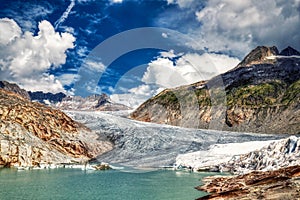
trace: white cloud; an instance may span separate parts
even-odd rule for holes
[[[66,92],[63,87],[62,83],[53,75],[45,74],[41,75],[40,75],[35,78],[29,78],[23,79],[20,81],[14,81],[12,82],[16,82],[19,84],[28,91],[40,91],[56,93],[59,92]]]
[[[0,44],[6,45],[14,40],[15,38],[20,36],[22,31],[21,30],[21,29],[14,20],[9,19],[7,18],[3,18],[1,21],[0,26],[0,30],[4,30],[6,31],[1,31],[0,38]]]
[[[67,19],[72,9],[75,5],[75,0],[71,0],[70,4],[69,5],[61,17],[54,23],[55,27],[56,30],[60,25],[61,24]]]
[[[63,85],[70,85],[75,82],[78,78],[79,77],[78,74],[77,74],[64,73],[64,74],[59,75],[61,76],[57,76],[57,80]]]
[[[139,86],[128,90],[128,92],[124,94],[112,94],[110,97],[113,101],[119,103],[123,104],[132,108],[136,108],[140,105],[145,101],[153,96],[157,94],[163,90],[163,88],[160,88],[154,85],[149,85],[143,84]]]
[[[191,6],[194,0],[167,0],[167,3],[170,4],[176,4],[174,3],[178,4],[179,7],[183,8]]]
[[[169,37],[167,33],[162,33],[162,37],[164,38],[168,38]]]
[[[199,38],[203,38],[204,41],[202,45],[206,47],[211,51],[230,51],[236,55],[242,57],[252,49],[259,45],[275,45],[282,49],[289,45],[299,48],[300,46],[300,37],[299,33],[300,25],[299,10],[300,6],[298,0],[291,0],[287,2],[280,0],[267,0],[263,1],[257,0],[246,0],[240,1],[232,0],[228,0],[220,2],[219,0],[210,0],[207,3],[205,8],[195,13],[198,21],[202,24],[200,28],[190,33]]]
[[[142,79],[142,81],[148,84],[156,84],[164,88],[170,88],[193,83],[202,80],[206,80],[218,74],[225,72],[234,67],[239,63],[239,59],[227,56],[228,55],[222,55],[211,53],[210,54],[206,53],[201,55],[197,54],[186,54],[182,56],[174,62],[170,59],[175,57],[169,51],[170,57],[166,57],[166,53],[162,54],[165,56],[158,58],[150,63]]]
[[[122,3],[124,1],[122,0],[111,0],[112,3]]]
[[[12,20],[5,18],[0,20],[0,27],[6,26],[10,29],[5,29],[0,28],[0,35],[4,35],[0,42],[0,79],[15,82],[26,88],[24,89],[35,91],[40,90],[54,92],[64,91],[62,84],[52,75],[47,74],[49,69],[58,67],[66,61],[66,50],[74,47],[73,43],[75,39],[70,33],[57,33],[48,21],[41,21],[38,26],[39,31],[36,36],[33,33],[26,31],[22,33],[19,26]],[[7,30],[14,34],[9,37],[5,36]]]
[[[89,60],[85,62],[84,65],[84,69],[88,70],[94,73],[101,73],[105,71],[106,67],[102,62],[92,61],[93,60]]]
[[[73,27],[65,26],[60,26],[61,29],[65,32],[67,32],[73,35],[74,35],[78,34],[76,33],[74,28]]]

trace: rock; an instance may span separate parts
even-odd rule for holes
[[[277,47],[273,46],[274,47],[258,46],[247,55],[244,59],[236,68],[250,66],[256,64],[260,64],[273,63],[273,60],[267,59],[267,57],[274,56],[278,55],[279,53]]]
[[[110,164],[105,163],[101,163],[93,167],[97,170],[106,170],[113,169],[108,165]]]
[[[244,175],[236,176],[225,176],[207,177],[202,180],[205,183],[201,186],[196,187],[196,189],[207,192],[212,193],[208,195],[200,198],[197,200],[212,199],[269,199],[280,199],[293,200],[299,198],[300,194],[300,166],[292,166],[279,169],[274,171],[258,172],[252,172]]]
[[[13,92],[19,95],[25,99],[31,100],[30,99],[30,97],[27,91],[23,89],[21,89],[18,85],[14,83],[10,83],[6,81],[0,81],[0,88],[1,88],[8,91]]]
[[[94,157],[111,149],[112,145],[109,141],[97,140],[99,136],[82,125],[76,122],[62,112],[38,103],[33,103],[12,92],[0,89],[0,165],[10,167],[35,167],[49,164],[72,163],[78,163],[85,162]]]
[[[289,46],[288,47],[281,51],[279,55],[288,56],[300,56],[300,53],[296,50]]]

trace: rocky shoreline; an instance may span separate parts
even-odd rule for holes
[[[41,164],[37,166],[15,166],[9,168],[20,170],[37,170],[54,169],[65,168],[72,169],[91,170],[105,170],[116,169],[115,167],[108,164],[108,163],[101,162],[99,163],[92,164],[86,163],[76,163],[72,164],[68,163],[47,164]],[[7,167],[0,167],[0,170],[5,168]]]
[[[213,166],[207,167],[208,170],[222,171],[226,171],[236,175],[226,176],[217,176],[207,177],[202,180],[203,184],[204,185],[196,187],[196,189],[210,193],[209,195],[199,198],[199,200],[210,199],[281,199],[290,199],[292,200],[300,198],[300,139],[295,136],[290,136],[292,137],[271,142],[263,148],[244,154],[234,156],[229,161]]]
[[[242,199],[279,199],[292,200],[299,199],[300,195],[300,165],[287,167],[272,171],[255,171],[244,175],[234,176],[225,176],[207,177],[202,180],[205,183],[201,186],[196,187],[196,189],[210,193],[210,194],[197,199],[200,200],[208,200],[233,199],[237,200]]]

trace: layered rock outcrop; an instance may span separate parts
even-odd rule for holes
[[[39,103],[33,103],[17,94],[1,89],[0,90],[0,166],[14,167],[30,167],[50,164],[73,163],[85,162],[94,157],[112,148],[111,142],[97,140],[98,135],[90,131],[82,125],[74,121],[62,112],[43,105]]]
[[[197,187],[196,189],[210,193],[212,193],[197,200],[205,200],[236,199],[234,200],[243,199],[281,199],[290,200],[299,199],[300,195],[300,166],[292,166],[290,167],[283,168],[273,171],[260,172],[258,171],[252,172],[248,174],[237,176],[208,177],[203,179],[204,185]]]
[[[276,47],[258,47],[251,52],[245,58],[237,67],[225,73],[206,81],[202,81],[194,84],[165,90],[145,102],[131,114],[132,118],[137,120],[168,124],[178,126],[197,128],[214,128],[231,131],[266,133],[282,133],[297,134],[300,130],[300,108],[299,104],[300,100],[300,59],[296,50],[292,50],[290,47],[282,51],[283,55],[279,55]],[[221,124],[221,127],[215,127],[214,124]]]

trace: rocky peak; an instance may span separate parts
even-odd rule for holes
[[[33,92],[30,91],[28,92],[32,101],[37,101],[41,103],[45,103],[45,101],[49,101],[49,103],[54,103],[61,102],[63,98],[67,97],[66,96],[65,94],[61,92],[55,94],[48,92],[49,93],[45,93],[41,91]]]
[[[9,91],[15,93],[19,95],[25,99],[31,100],[30,99],[30,97],[27,91],[23,89],[21,89],[18,85],[14,83],[10,83],[6,81],[0,81],[0,88],[5,89],[3,90]]]
[[[106,104],[109,103],[111,103],[111,99],[105,94],[104,93],[100,95],[98,101],[98,102],[96,106],[96,108]]]
[[[280,53],[280,55],[287,56],[300,56],[300,53],[296,50],[293,48],[289,46],[287,48],[283,49]]]
[[[267,57],[271,56],[275,56],[279,54],[277,47],[273,46],[274,47],[258,46],[247,55],[244,59],[237,67],[245,67],[256,64],[260,64],[273,63],[274,61],[275,60],[267,59]]]

